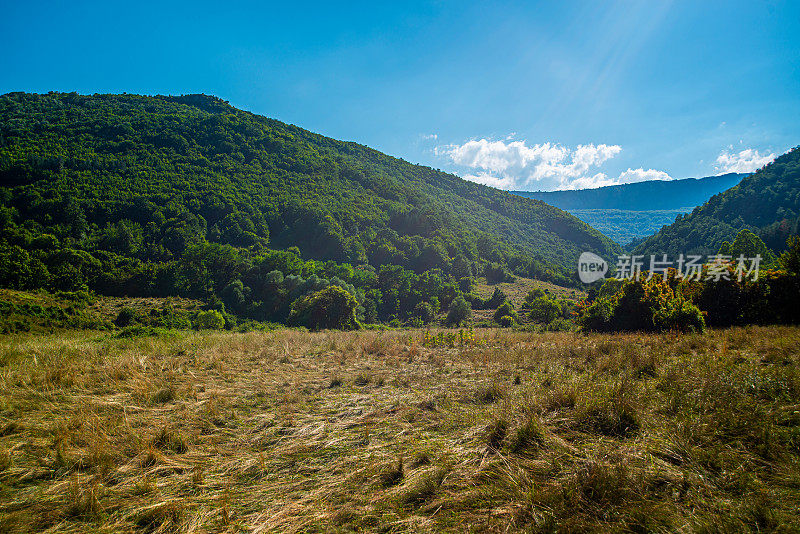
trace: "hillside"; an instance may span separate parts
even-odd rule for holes
[[[293,299],[332,280],[358,294],[361,304],[371,290],[375,307],[379,308],[388,291],[392,301],[385,315],[398,308],[395,292],[420,301],[432,296],[430,281],[411,288],[422,273],[432,273],[439,288],[464,276],[479,275],[490,262],[523,275],[570,285],[576,256],[588,249],[610,258],[620,249],[611,241],[573,216],[539,201],[529,200],[398,159],[357,144],[339,141],[235,108],[217,98],[203,95],[167,96],[44,94],[12,93],[0,98],[0,286],[22,289],[76,290],[86,286],[102,293],[123,296],[227,297],[229,307],[271,300],[278,291]],[[401,269],[378,280],[388,264]],[[286,311],[290,302],[268,305]],[[442,305],[453,296],[436,295]]]
[[[677,218],[675,222],[642,242],[635,249],[635,254],[657,254],[661,253],[676,254],[701,254],[716,253],[723,241],[733,241],[739,231],[746,228],[758,234],[771,249],[780,251],[784,249],[786,240],[791,235],[797,234],[800,214],[800,149],[795,148],[755,173],[743,178],[739,184],[713,197],[687,215]]]
[[[542,192],[513,191],[517,195],[540,200],[569,212],[621,245],[652,235],[662,227],[675,221],[676,216],[687,213],[713,196],[739,183],[745,174],[730,173],[726,175],[668,181],[652,181],[582,190]]]
[[[644,210],[640,211],[612,209],[590,209],[568,210],[572,214],[598,230],[619,244],[626,245],[650,236],[666,225],[671,224],[680,215],[688,213],[692,208],[688,207],[683,209],[667,210]]]

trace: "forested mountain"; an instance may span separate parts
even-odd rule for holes
[[[616,242],[629,247],[634,243],[652,235],[664,226],[673,223],[677,216],[686,214],[691,211],[691,207],[681,209],[669,210],[644,210],[640,211],[611,209],[572,209],[567,211],[597,229]]]
[[[701,205],[714,195],[737,185],[746,174],[729,173],[724,175],[676,180],[655,180],[589,189],[543,192],[513,191],[514,194],[540,200],[564,210],[609,209],[638,211],[653,210],[672,210]]]
[[[543,192],[513,191],[518,195],[540,200],[569,212],[620,244],[626,244],[651,235],[665,225],[673,222],[677,216],[687,213],[713,196],[737,184],[747,174],[729,174],[696,179],[692,178],[672,181],[652,181],[582,190]]]
[[[678,217],[673,224],[663,227],[659,232],[640,243],[635,249],[635,254],[684,253],[705,254],[716,253],[724,241],[732,242],[741,229],[753,230],[772,250],[782,251],[788,237],[797,234],[800,221],[800,148],[795,148],[758,171],[742,179],[738,185],[712,197],[709,201],[698,207],[689,214]]]
[[[377,284],[382,266],[395,265],[407,279],[433,273],[446,282],[481,273],[488,267],[565,283],[571,281],[574,260],[585,249],[609,258],[619,252],[616,244],[578,219],[542,202],[523,198],[386,155],[356,143],[342,142],[235,108],[220,99],[205,95],[167,96],[48,94],[10,93],[0,99],[0,285],[21,288],[75,289],[85,286],[102,292],[132,295],[180,295],[197,297],[241,292],[242,301],[265,302],[271,295],[263,286],[268,272],[274,281],[288,275],[342,280],[367,294],[371,290],[399,291],[400,282]]]

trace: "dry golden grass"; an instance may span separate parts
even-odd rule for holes
[[[585,297],[586,293],[582,291],[553,284],[548,282],[521,277],[517,277],[515,282],[511,283],[505,282],[493,284],[488,284],[483,276],[476,280],[477,282],[475,293],[482,298],[486,299],[490,298],[496,287],[500,289],[507,295],[510,302],[517,308],[521,306],[529,292],[534,289],[539,289],[546,290],[551,296],[573,300],[579,300]]]
[[[479,277],[474,292],[483,299],[489,299],[496,288],[499,288],[513,305],[515,309],[519,310],[525,301],[525,298],[531,290],[536,289],[546,290],[550,296],[574,301],[586,298],[586,293],[576,289],[559,286],[548,282],[521,277],[517,277],[515,282],[511,283],[505,282],[493,284],[487,284],[485,277]],[[496,309],[486,309],[484,310],[473,310],[473,318],[477,321],[487,321],[491,320]]]
[[[179,333],[172,337],[119,339],[103,334],[79,333],[54,336],[9,336],[0,340],[0,531],[99,532],[437,532],[582,531],[787,532],[800,530],[800,376],[798,372],[799,328],[751,328],[688,336],[536,334],[478,330],[476,345],[460,348],[424,348],[418,331],[357,332]]]

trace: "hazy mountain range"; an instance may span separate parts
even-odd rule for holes
[[[537,199],[570,212],[622,245],[653,234],[663,226],[674,222],[677,216],[690,212],[693,208],[702,204],[714,195],[738,184],[746,174],[729,173],[717,176],[666,181],[659,180],[589,189],[545,192],[512,191],[517,195]]]

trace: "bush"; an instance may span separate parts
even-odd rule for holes
[[[703,331],[705,327],[704,318],[699,308],[693,304],[661,277],[655,277],[650,280],[628,280],[621,286],[620,290],[608,297],[600,297],[590,304],[584,304],[581,309],[582,313],[579,321],[584,330],[597,331],[663,331],[668,330],[683,331]]]
[[[129,307],[123,307],[118,314],[114,322],[117,327],[123,328],[131,325],[134,321],[136,317],[136,311]]]
[[[412,313],[412,316],[417,319],[423,324],[428,324],[433,321],[434,317],[434,312],[433,308],[429,303],[425,302],[419,302],[415,307]]]
[[[533,321],[539,323],[547,324],[558,318],[561,313],[561,309],[558,302],[545,296],[541,296],[527,303],[529,307],[529,318]]]
[[[509,315],[505,315],[501,317],[500,318],[498,322],[502,327],[509,327],[513,325],[515,321],[513,317]]]
[[[559,317],[550,322],[545,326],[545,330],[555,332],[568,331],[573,329],[574,325],[569,320]]]
[[[459,288],[462,293],[468,293],[472,291],[476,284],[474,278],[470,277],[463,277],[459,279],[458,284]]]
[[[206,311],[201,311],[197,314],[196,321],[196,325],[198,329],[208,329],[219,330],[224,328],[225,322],[223,315],[218,310],[210,310]]]
[[[516,281],[516,279],[505,266],[497,263],[489,263],[484,269],[484,274],[488,283],[498,283],[505,282],[512,283]]]
[[[669,300],[659,309],[654,312],[654,324],[657,330],[702,332],[705,327],[705,321],[701,311],[698,307],[680,297]]]
[[[472,311],[469,304],[463,297],[459,296],[452,303],[446,319],[447,324],[459,326],[460,325],[471,317]]]
[[[513,322],[517,319],[517,315],[515,310],[510,302],[506,300],[498,307],[493,316],[494,320],[499,323],[503,317],[507,316],[511,317]]]
[[[488,308],[487,301],[483,299],[477,295],[473,293],[465,293],[463,296],[470,305],[473,310],[479,310]]]
[[[496,308],[501,305],[508,300],[507,296],[503,291],[496,287],[493,293],[489,300],[485,301],[485,306],[488,308]]]
[[[356,318],[356,311],[358,303],[353,295],[338,286],[330,286],[305,297],[292,302],[288,323],[292,325],[305,326],[312,330],[329,329],[338,329],[347,330],[358,329],[360,326]]]
[[[800,236],[793,236],[788,239],[786,244],[787,249],[780,258],[781,266],[788,272],[796,275],[800,275]]]

